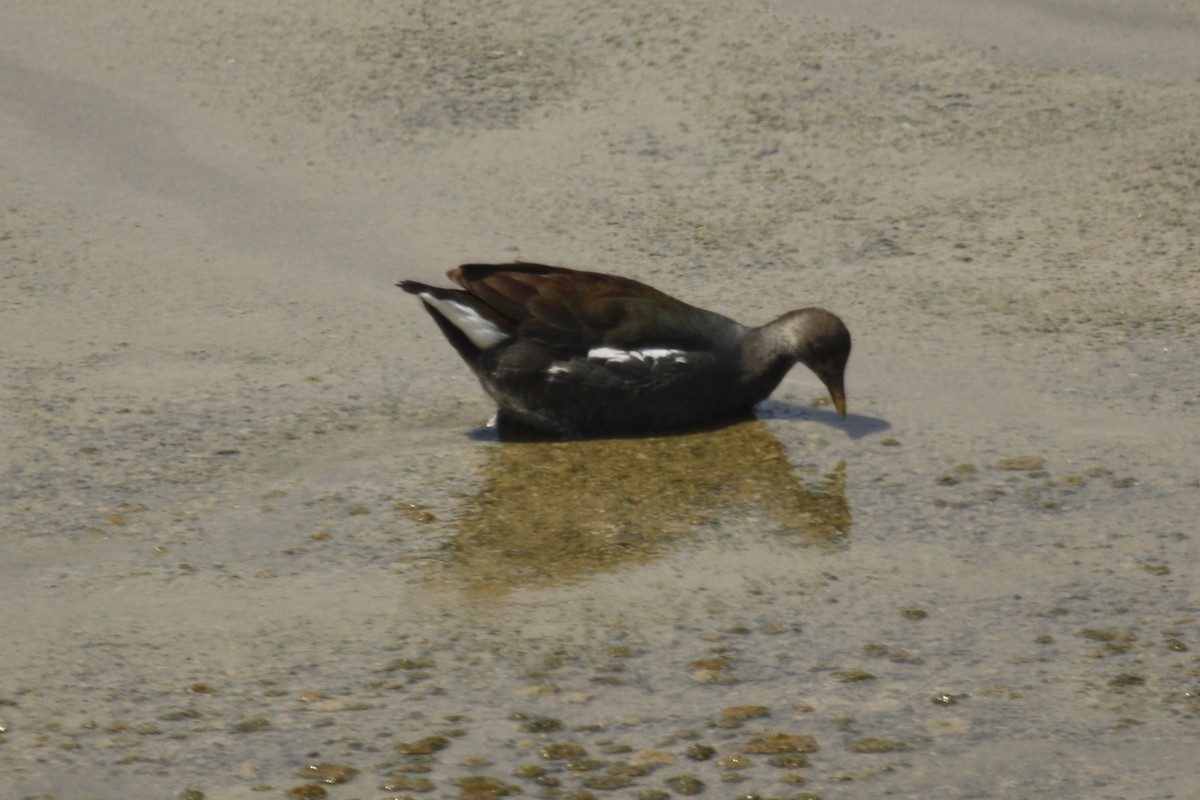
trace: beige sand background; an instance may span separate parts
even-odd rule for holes
[[[670,3],[298,2],[171,4],[9,2],[0,13],[0,464],[0,797],[277,797],[319,779],[304,768],[325,761],[358,771],[329,798],[526,796],[714,797],[1177,798],[1193,796],[1200,729],[1200,457],[1200,10],[1191,2],[960,2]],[[459,261],[519,257],[623,273],[751,323],[814,302],[842,313],[855,334],[846,422],[812,403],[820,385],[798,370],[752,422],[700,436],[622,442],[502,445],[478,429],[493,409],[397,278],[432,280]]]

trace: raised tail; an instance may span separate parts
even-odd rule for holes
[[[395,284],[403,290],[418,296],[451,343],[468,361],[479,351],[495,346],[511,337],[514,323],[468,291],[430,286],[416,281],[403,280]]]

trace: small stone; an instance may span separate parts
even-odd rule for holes
[[[770,715],[767,707],[758,705],[727,706],[722,712],[722,715],[728,718],[742,720],[756,718],[766,717]]]
[[[1145,684],[1145,678],[1135,674],[1127,673],[1123,673],[1118,675],[1109,681],[1109,685],[1115,687],[1120,688],[1132,686],[1139,686]]]
[[[302,767],[300,771],[301,777],[311,778],[327,785],[338,785],[350,780],[359,773],[357,769],[346,765],[328,762],[321,762],[316,764],[310,764]]]
[[[731,666],[733,660],[728,657],[720,656],[707,658],[697,659],[690,662],[690,666],[695,670],[716,672],[726,670]]]
[[[446,737],[437,735],[431,735],[411,743],[405,742],[397,745],[397,750],[403,755],[430,755],[439,751],[449,746],[450,742]]]
[[[539,752],[542,758],[548,760],[567,760],[579,758],[587,755],[585,748],[581,745],[571,742],[563,742],[546,745]]]
[[[532,779],[541,777],[548,773],[545,768],[536,764],[526,764],[516,768],[513,772],[514,777]]]
[[[1006,458],[998,460],[996,466],[1000,469],[1014,471],[1029,471],[1041,469],[1045,462],[1044,458],[1036,456],[1020,456],[1018,457]]]
[[[778,753],[770,756],[767,760],[768,765],[776,768],[787,769],[798,769],[807,766],[809,762],[807,756],[801,753],[793,753]]]
[[[665,779],[666,785],[679,794],[688,796],[701,794],[705,789],[705,785],[703,781],[693,776],[687,775],[679,775]]]
[[[640,766],[668,765],[674,763],[676,757],[667,751],[650,749],[636,752],[630,755],[628,760],[631,765]]]
[[[413,776],[403,775],[394,778],[385,783],[382,787],[383,791],[390,792],[416,792],[421,793],[433,791],[436,787],[433,781],[427,778]]]
[[[716,765],[720,770],[736,770],[745,769],[752,766],[753,762],[747,757],[741,754],[730,754],[717,760]]]
[[[270,721],[263,717],[253,717],[234,724],[231,728],[231,732],[236,733],[249,733],[269,729],[271,725]]]
[[[534,717],[523,722],[521,726],[524,731],[532,733],[546,733],[560,730],[564,727],[561,720],[549,717]]]
[[[521,793],[521,788],[487,776],[473,776],[461,779],[456,782],[460,790],[460,800],[488,800],[492,798]]]
[[[797,735],[780,732],[774,732],[750,740],[740,750],[745,753],[758,754],[771,754],[788,752],[803,753],[815,752],[818,748],[817,740],[809,735]]]
[[[910,748],[906,743],[898,740],[869,737],[864,737],[850,742],[845,746],[848,751],[857,753],[876,754],[905,751]]]
[[[594,789],[604,791],[614,791],[619,789],[626,788],[632,784],[634,779],[629,776],[618,774],[607,774],[603,775],[588,775],[582,781],[582,785],[589,789]]]

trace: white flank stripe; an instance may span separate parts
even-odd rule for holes
[[[686,351],[666,348],[648,348],[640,350],[623,350],[607,347],[594,348],[587,353],[589,359],[621,363],[625,363],[635,360],[643,362],[661,359],[669,359],[674,363],[686,363]]]
[[[606,347],[589,349],[588,356],[589,359],[606,361],[613,361],[622,363],[632,360],[633,356],[630,352]]]
[[[637,358],[652,359],[669,358],[675,362],[681,363],[686,361],[685,351],[665,348],[650,348],[633,352]]]
[[[494,346],[509,338],[507,334],[468,305],[448,300],[440,299],[428,293],[420,293],[420,299],[440,312],[470,339],[477,347],[484,349]]]

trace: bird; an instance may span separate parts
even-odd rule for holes
[[[790,311],[759,327],[748,327],[718,313],[692,306],[648,285],[626,277],[526,262],[495,264],[464,264],[445,273],[458,288],[444,288],[404,279],[395,285],[416,296],[498,406],[497,422],[565,438],[640,435],[696,427],[751,413],[753,406],[768,397],[795,363],[804,364],[825,384],[839,418],[846,418],[844,375],[851,348],[850,331],[837,315],[816,306]]]

